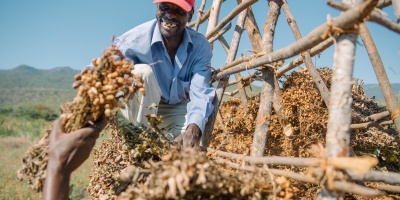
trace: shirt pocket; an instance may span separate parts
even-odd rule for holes
[[[182,80],[182,79],[178,77],[177,82],[178,94],[180,99],[185,99],[189,100],[190,98],[189,99],[190,84],[190,80]]]

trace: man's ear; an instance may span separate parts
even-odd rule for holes
[[[193,9],[189,12],[188,21],[189,22],[191,22],[193,14],[194,14],[194,8],[191,8]]]

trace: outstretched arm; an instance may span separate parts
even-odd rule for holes
[[[211,78],[212,74],[210,66],[211,64],[212,51],[210,46],[207,41],[201,49],[197,62],[193,67],[192,71],[193,75],[190,84],[190,88],[189,93],[190,101],[187,106],[188,127],[185,132],[181,135],[183,147],[194,147],[198,146],[202,134],[204,130],[205,125],[213,109],[212,101],[213,101],[215,94],[214,88],[211,84]]]
[[[90,153],[94,146],[99,134],[106,124],[106,120],[104,119],[89,127],[83,128],[73,132],[65,134],[62,129],[62,122],[66,116],[61,115],[54,123],[50,136],[49,153],[49,158],[47,166],[47,173],[43,191],[43,199],[68,199],[70,174],[76,169],[89,157]]]

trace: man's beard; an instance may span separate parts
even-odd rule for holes
[[[158,20],[159,28],[161,33],[164,38],[171,38],[179,36],[183,31],[183,30],[181,27],[180,23],[172,20],[164,20],[163,18],[159,18]]]

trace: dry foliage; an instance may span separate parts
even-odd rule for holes
[[[75,76],[76,81],[72,87],[79,88],[76,97],[70,102],[64,104],[62,108],[62,113],[66,115],[66,120],[63,122],[64,132],[69,133],[78,129],[86,126],[104,117],[111,117],[113,110],[122,107],[124,102],[131,97],[138,89],[144,94],[143,82],[141,77],[132,77],[131,72],[134,67],[133,63],[124,58],[122,54],[115,46],[111,46],[109,49],[105,50],[102,57],[92,60],[93,67],[84,69],[81,73]],[[47,166],[48,155],[47,155],[49,140],[49,134],[52,128],[50,127],[46,131],[43,138],[29,149],[23,159],[23,164],[20,168],[17,173],[19,179],[23,180],[25,176],[32,188],[37,191],[41,191],[43,187],[44,181],[46,175],[45,171]]]
[[[271,119],[270,132],[267,142],[267,147],[265,155],[271,155],[303,157],[311,157],[308,151],[312,144],[324,143],[327,130],[328,109],[321,97],[306,68],[286,76],[282,84],[282,101],[283,113],[285,117],[290,123],[294,131],[293,135],[288,137],[283,134],[282,128],[275,113],[272,113]],[[226,128],[222,131],[219,127],[215,126],[210,147],[220,150],[237,153],[244,153],[249,150],[252,142],[252,135],[254,131],[256,117],[259,104],[259,96],[249,98],[249,104],[246,110],[241,106],[239,98],[232,98],[221,105],[220,110]],[[374,127],[352,130],[352,141],[351,145],[358,154],[367,154],[376,156],[382,160],[390,161],[394,164],[399,164],[400,156],[398,139],[394,130],[387,126]],[[355,79],[352,91],[353,99],[352,108],[353,112],[352,119],[352,123],[361,123],[367,116],[387,110],[386,107],[379,106],[376,102],[366,97],[362,87],[362,82]],[[332,73],[330,68],[323,68],[318,70],[321,76],[324,80],[328,88],[330,88]],[[390,120],[390,116],[380,119],[380,121]],[[374,153],[375,149],[379,149],[380,154]],[[386,157],[381,157],[385,153]],[[398,167],[395,171],[399,171]]]
[[[193,149],[179,149],[173,145],[161,134],[134,126],[123,121],[114,121],[110,138],[102,143],[100,147],[94,151],[94,165],[88,190],[90,197],[96,199],[118,199],[166,199],[170,198],[197,199],[244,199],[248,198],[263,199],[272,194],[271,179],[267,176],[261,176],[261,172],[246,172],[229,170],[224,166],[218,165],[203,153]],[[278,178],[274,183],[278,199],[284,199],[292,196],[290,189],[290,182]]]
[[[163,156],[161,161],[157,162],[148,162],[149,171],[152,173],[145,182],[135,184],[129,187],[125,192],[121,194],[121,199],[214,199],[266,199],[272,192],[272,185],[268,176],[262,176],[261,171],[256,173],[242,172],[230,172],[207,158],[205,154],[193,149],[172,149],[171,152]],[[283,190],[284,185],[278,189]]]
[[[87,190],[92,199],[112,199],[117,194],[124,190],[128,186],[130,182],[125,181],[120,177],[120,173],[129,166],[133,165],[139,168],[144,168],[144,162],[149,160],[158,161],[160,160],[162,156],[168,153],[171,145],[170,141],[161,134],[149,130],[143,127],[136,127],[125,121],[110,121],[111,129],[111,137],[103,142],[98,149],[93,150],[93,157],[94,167],[90,176],[90,182]]]
[[[282,100],[283,114],[290,123],[294,130],[294,134],[289,137],[283,134],[282,128],[275,113],[272,112],[270,130],[267,141],[265,156],[311,157],[315,157],[309,151],[313,144],[324,143],[327,130],[328,109],[319,94],[306,68],[284,76],[286,80],[282,81]],[[241,106],[240,98],[232,98],[221,105],[220,111],[224,121],[225,129],[223,130],[216,125],[214,129],[212,140],[210,146],[215,149],[236,153],[247,154],[252,143],[252,134],[254,133],[255,121],[259,104],[259,96],[249,98],[248,106],[246,110]],[[377,126],[352,130],[351,135],[351,146],[357,155],[367,155],[379,158],[379,164],[374,168],[382,170],[388,170],[394,172],[400,172],[400,147],[399,140],[394,129],[387,125],[383,126]],[[352,124],[360,123],[364,122],[366,117],[376,113],[387,111],[386,107],[379,106],[376,102],[366,97],[362,87],[363,82],[355,79],[353,83],[352,94],[353,98],[352,109]],[[297,197],[310,197],[318,193],[319,188],[312,184],[307,184],[293,181],[293,184],[301,188],[301,192],[297,194]],[[332,73],[329,68],[323,68],[318,70],[329,89],[330,89]],[[390,116],[380,119],[377,123],[383,121],[390,120]],[[303,171],[306,169],[290,168],[293,171]]]
[[[90,183],[87,190],[92,199],[194,199],[291,199],[297,197],[311,197],[319,191],[317,186],[293,181],[289,181],[285,178],[268,175],[267,168],[260,168],[254,172],[246,172],[229,168],[213,161],[213,155],[208,155],[192,149],[176,149],[157,126],[160,121],[156,116],[147,116],[153,128],[136,127],[126,121],[110,120],[111,128],[110,138],[104,141],[99,148],[94,150],[94,167],[90,176]],[[267,146],[266,155],[275,155],[297,157],[311,157],[316,155],[310,153],[309,149],[315,144],[324,142],[327,125],[328,110],[318,92],[306,70],[301,70],[285,77],[282,90],[282,100],[283,114],[294,129],[293,135],[289,136],[284,135],[277,116],[273,113],[271,117],[272,121]],[[249,98],[249,103],[247,109],[243,109],[240,99],[232,98],[221,105],[220,111],[224,120],[225,130],[215,127],[211,148],[248,155],[252,140],[252,135],[254,131],[254,123],[259,105],[259,96]],[[380,159],[379,168],[386,168],[392,171],[399,171],[399,145],[395,133],[389,127],[378,127],[357,129],[352,132],[352,146],[357,154],[372,155]],[[353,123],[362,123],[366,116],[387,110],[367,98],[359,81],[354,81],[353,90]],[[36,151],[30,150],[32,159],[23,167],[30,170],[27,174],[32,185],[38,189],[43,182],[46,156],[45,150],[47,141],[44,137],[35,147]],[[319,70],[328,87],[330,86],[331,72],[327,67]],[[92,105],[97,96],[90,97],[88,92],[80,94],[87,94]],[[86,113],[96,113],[98,109],[86,109]],[[291,168],[295,171],[303,171],[304,169]],[[384,117],[381,121],[389,119]]]
[[[129,124],[120,123],[114,126],[111,138],[103,143],[101,147],[95,152],[95,165],[88,190],[92,198],[99,199],[111,199],[119,197],[121,199],[154,199],[177,198],[219,199],[276,198],[288,199],[301,196],[311,196],[317,193],[318,189],[315,185],[296,182],[284,181],[282,177],[270,178],[261,170],[253,173],[233,170],[226,166],[214,163],[212,154],[209,158],[200,152],[191,150],[184,150],[180,151],[171,146],[161,135],[144,129],[140,129]],[[295,130],[294,134],[289,137],[285,136],[275,114],[272,115],[271,132],[268,141],[267,155],[273,155],[307,157],[313,157],[309,150],[314,144],[323,142],[325,138],[328,110],[305,69],[287,76],[283,85],[282,102],[284,114]],[[258,109],[259,97],[252,97],[246,110],[242,107],[239,99],[232,98],[223,104],[220,109],[226,129],[222,130],[215,127],[213,140],[211,147],[230,152],[248,154],[252,141],[252,135],[254,131],[254,120]],[[390,153],[396,152],[395,147],[398,149],[395,136],[387,127],[380,127],[379,130],[372,128],[354,130],[352,145],[355,149],[357,154],[372,154],[366,150],[362,149],[366,145],[372,148],[391,148]],[[366,97],[359,82],[355,80],[353,90],[353,108],[357,114],[353,116],[353,123],[359,123],[361,119],[374,113],[381,112],[385,109]],[[364,136],[372,131],[374,135],[386,136],[379,140],[359,140],[355,137]],[[321,75],[330,87],[331,72],[328,68],[320,69]],[[398,163],[398,154],[394,153],[395,157],[393,162],[380,164],[386,166]],[[375,154],[379,159],[383,157]],[[296,171],[305,169],[291,169]]]

